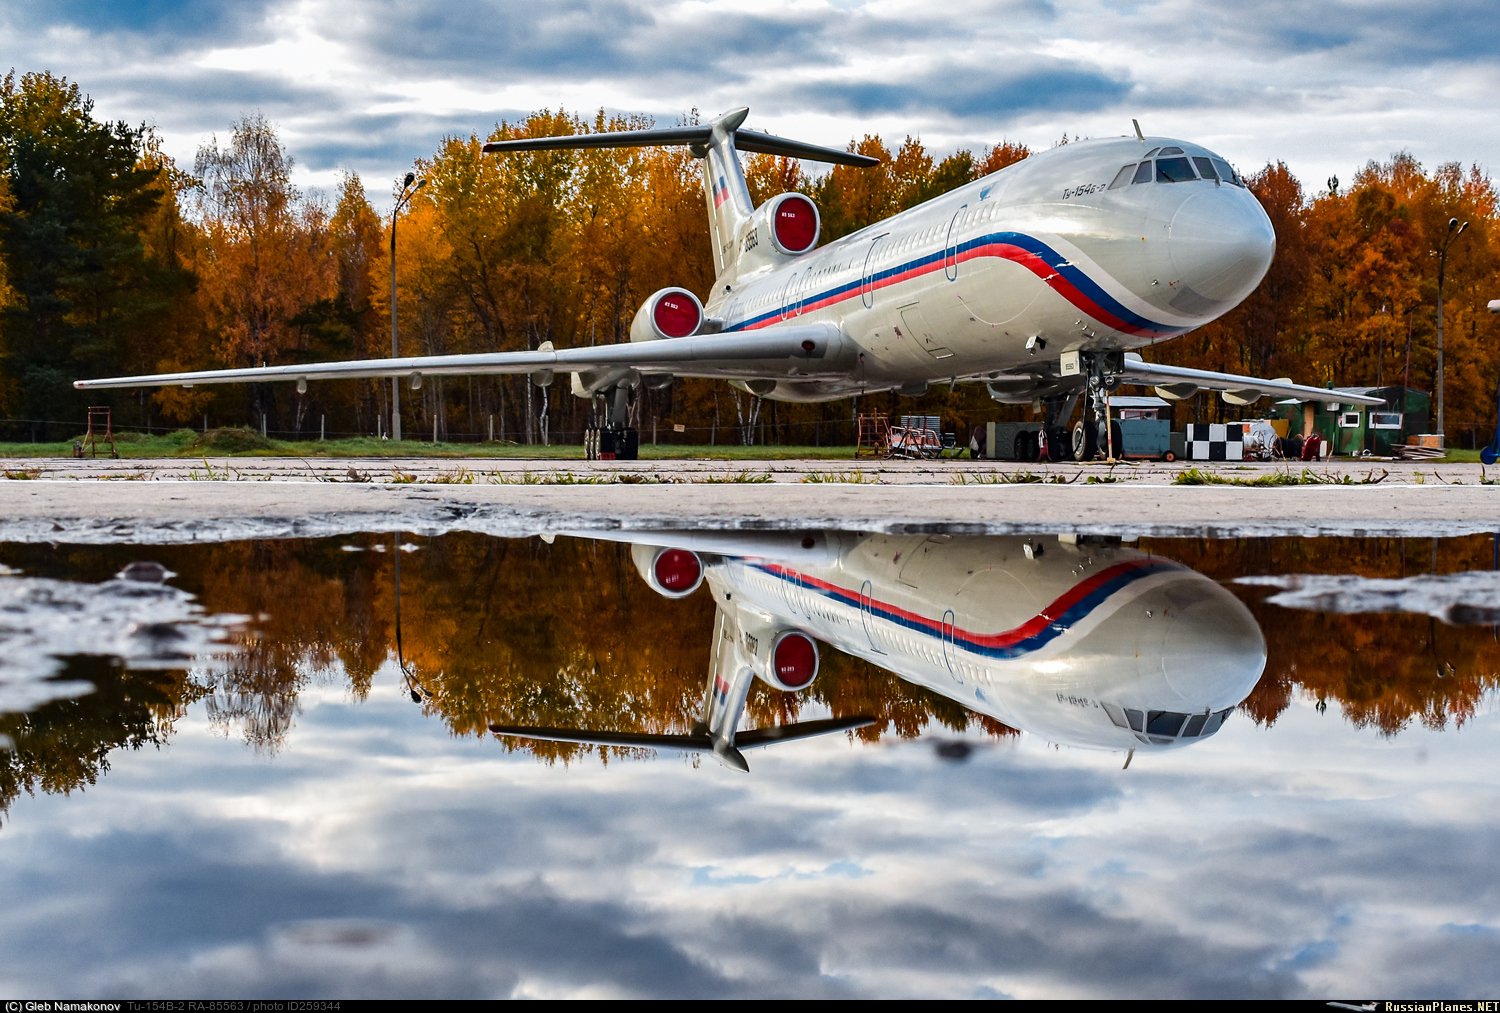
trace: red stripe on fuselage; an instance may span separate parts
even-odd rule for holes
[[[1006,648],[1038,635],[1062,617],[1075,605],[1103,586],[1132,571],[1161,566],[1161,560],[1146,558],[1119,563],[1104,569],[1075,584],[1034,616],[1007,630],[982,635],[959,627],[953,627],[953,639],[978,648]],[[818,591],[858,608],[862,607],[860,593],[778,564],[763,564],[762,568],[778,577]],[[887,602],[870,598],[870,607],[910,624],[935,632],[942,630],[942,624],[938,621]]]
[[[955,259],[959,263],[990,257],[1006,260],[1026,269],[1072,305],[1107,326],[1126,334],[1162,334],[1161,327],[1130,323],[1104,307],[1082,291],[1038,254],[1012,244],[996,242],[961,251]],[[737,329],[749,331],[778,325],[805,313],[832,307],[855,298],[862,298],[865,292],[879,291],[942,270],[951,262],[946,254],[916,264],[903,271],[883,277],[868,286],[862,281],[839,288],[831,294],[802,301],[800,313],[790,313],[796,304],[784,305]]]

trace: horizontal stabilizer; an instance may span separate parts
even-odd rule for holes
[[[876,719],[865,716],[825,719],[747,730],[735,735],[735,746],[746,749],[862,727],[873,724]]]
[[[489,730],[498,735],[601,746],[611,746],[635,748],[670,749],[702,752],[714,750],[712,741],[706,733],[669,735],[583,730],[541,726],[519,726],[492,724]]]
[[[701,155],[711,141],[714,124],[710,124],[505,140],[487,142],[482,149],[487,153],[514,151],[661,146],[688,146],[700,149],[694,152]],[[879,159],[840,149],[797,141],[760,132],[738,129],[736,119],[743,121],[745,110],[736,110],[720,118],[719,122],[736,124],[732,131],[736,150],[865,167],[879,164]]]
[[[490,725],[490,730],[497,735],[592,745],[714,753],[723,764],[746,772],[749,767],[740,750],[861,727],[874,723],[873,717],[857,716],[845,718],[825,719],[750,730],[738,733],[730,742],[717,742],[705,731],[686,734],[666,735],[572,729],[544,726]]]

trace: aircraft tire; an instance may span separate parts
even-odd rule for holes
[[[1086,420],[1081,420],[1073,426],[1071,447],[1072,445],[1074,459],[1078,461],[1091,461],[1098,455],[1098,432],[1096,426]]]
[[[1065,425],[1053,428],[1049,432],[1048,446],[1050,460],[1054,462],[1061,462],[1073,459],[1069,431]]]
[[[1124,450],[1123,429],[1119,422],[1111,421],[1110,426],[1110,446],[1112,450],[1112,456],[1117,460],[1125,458]]]

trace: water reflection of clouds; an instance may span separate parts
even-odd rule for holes
[[[1299,703],[1264,730],[1237,715],[1214,740],[1177,752],[1140,757],[1124,772],[1118,754],[1052,748],[1028,736],[1013,748],[980,749],[962,766],[941,761],[924,741],[860,748],[837,736],[761,753],[750,776],[673,756],[549,766],[487,740],[455,738],[403,697],[389,668],[366,703],[352,703],[338,686],[309,687],[284,750],[269,759],[208,728],[195,707],[163,750],[115,754],[111,774],[79,795],[20,799],[0,841],[7,914],[0,921],[0,988],[12,994],[253,996],[1050,997],[1291,997],[1345,994],[1447,996],[1496,992],[1493,853],[1500,793],[1492,776],[1498,726],[1491,715],[1438,735],[1417,728],[1385,740]]]

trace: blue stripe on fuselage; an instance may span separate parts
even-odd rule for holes
[[[1084,302],[1075,304],[1101,322],[1112,327],[1122,321],[1129,332],[1164,337],[1182,333],[1190,328],[1163,324],[1132,311],[1106,292],[1101,285],[1058,252],[1039,239],[1020,232],[997,232],[974,238],[959,245],[954,251],[942,250],[930,253],[877,272],[867,279],[863,277],[809,295],[792,304],[784,303],[770,310],[726,326],[725,331],[752,330],[782,322],[790,308],[800,305],[805,313],[860,296],[868,283],[871,292],[941,269],[951,256],[959,260],[973,257],[987,247],[1013,247],[1038,259],[1084,297]],[[1015,262],[1015,258],[994,254],[998,257]]]

